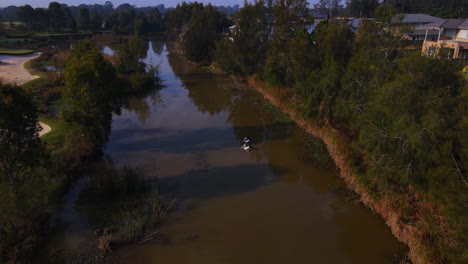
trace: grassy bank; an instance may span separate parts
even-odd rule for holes
[[[409,251],[408,255],[414,263],[434,263],[430,257],[433,249],[424,236],[425,228],[429,227],[424,216],[437,211],[431,204],[421,193],[417,192],[413,189],[409,189],[404,195],[392,194],[391,192],[387,193],[384,199],[378,198],[359,181],[362,177],[354,163],[353,153],[351,153],[348,146],[349,140],[329,123],[325,121],[321,122],[305,118],[300,115],[300,109],[289,104],[290,98],[284,95],[282,88],[268,86],[266,83],[260,81],[254,76],[249,81],[250,86],[260,93],[272,104],[278,107],[307,132],[314,136],[323,140],[334,162],[341,172],[340,174],[349,187],[355,191],[360,197],[360,201],[369,208],[380,215],[391,229],[396,238],[405,244],[409,247]],[[405,221],[401,208],[395,208],[393,204],[398,200],[411,201],[415,201],[413,205],[415,210],[420,212],[421,218],[413,220],[412,224]]]
[[[43,122],[51,127],[51,132],[48,133],[41,137],[41,140],[45,142],[49,146],[53,148],[58,148],[62,147],[66,145],[67,139],[71,137],[71,134],[77,131],[75,127],[62,121],[58,119],[51,118],[44,115],[39,116],[39,121]]]
[[[125,167],[119,169],[115,168],[109,160],[103,159],[102,161],[92,165],[90,169],[91,175],[80,194],[75,208],[81,215],[86,216],[92,229],[92,235],[87,236],[85,242],[71,250],[64,250],[57,248],[47,253],[47,259],[52,260],[51,263],[105,263],[106,259],[114,250],[133,243],[142,243],[151,239],[157,234],[156,230],[161,219],[169,208],[162,200],[159,194],[157,182],[149,182],[139,168]]]
[[[25,55],[33,53],[35,51],[28,49],[16,49],[4,48],[0,48],[0,54],[7,55]]]
[[[94,237],[89,238],[90,243],[76,254],[70,255],[52,252],[49,259],[53,263],[100,263],[105,260],[105,255],[111,251],[116,243],[120,246],[150,239],[164,209],[158,193],[157,184],[145,182],[143,175],[140,170],[133,168],[125,168],[119,171],[110,165],[90,177],[90,181],[83,191],[77,206],[78,210],[89,217],[90,223],[96,232]],[[33,97],[40,113],[39,120],[49,125],[52,131],[40,138],[45,144],[50,158],[51,166],[54,170],[64,175],[64,179],[57,189],[61,190],[58,199],[49,201],[49,206],[57,209],[66,190],[78,175],[89,166],[90,162],[101,157],[100,148],[104,142],[97,143],[86,137],[83,131],[89,127],[65,120],[59,110],[66,103],[65,82],[62,77],[70,55],[68,51],[44,52],[39,58],[27,62],[25,66],[30,72],[41,77],[22,85]],[[157,69],[153,69],[152,75],[142,73],[119,76],[121,82],[128,85],[124,98],[106,98],[115,101],[115,106],[108,111],[116,111],[122,106],[116,105],[125,99],[141,92],[143,88],[152,89],[156,87],[155,80]],[[47,70],[45,66],[55,66],[54,71]],[[106,121],[111,122],[111,114]],[[44,231],[43,239],[49,231]],[[104,129],[97,132],[107,133]],[[48,212],[53,214],[53,208]]]

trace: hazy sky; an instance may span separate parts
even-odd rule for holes
[[[129,3],[135,5],[139,7],[144,6],[154,6],[159,4],[163,4],[167,7],[175,6],[178,3],[184,0],[113,0],[114,7],[124,3]],[[27,4],[31,5],[33,7],[47,7],[51,0],[0,0],[0,7],[6,7],[12,5],[19,6]],[[198,2],[209,3],[216,5],[232,6],[236,4],[243,6],[244,0],[198,0]],[[71,6],[74,5],[76,6],[80,4],[103,4],[107,1],[105,0],[55,0],[58,2],[67,4]],[[308,0],[312,4],[318,2],[318,0]],[[193,2],[196,0],[186,0],[186,2]]]

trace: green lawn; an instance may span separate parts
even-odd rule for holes
[[[60,120],[54,119],[49,118],[41,115],[40,117],[39,115],[39,121],[43,122],[51,127],[51,132],[48,133],[41,137],[41,139],[49,145],[59,148],[65,144],[67,136],[67,134],[74,133],[72,132],[77,130],[71,125],[65,123]]]
[[[0,48],[0,54],[9,55],[24,55],[29,54],[34,52],[33,50],[27,49],[14,49],[4,48]]]
[[[42,32],[40,33],[34,33],[34,36],[41,37],[59,36],[66,36],[83,35],[87,35],[92,33],[87,32],[83,32],[69,33],[52,33]]]

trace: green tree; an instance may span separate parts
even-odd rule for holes
[[[228,26],[228,22],[226,16],[215,8],[210,5],[207,5],[200,14],[192,17],[189,28],[183,37],[182,46],[184,52],[188,59],[198,62],[211,60],[215,42],[222,32],[224,28]]]
[[[186,31],[188,27],[189,22],[193,16],[200,13],[204,8],[203,3],[194,2],[188,3],[183,1],[182,4],[178,4],[173,10],[168,10],[164,17],[165,23],[165,27],[169,38],[174,39],[178,39],[181,33]]]
[[[78,125],[84,138],[89,141],[97,145],[104,143],[107,138],[110,129],[112,109],[114,109],[113,104],[115,97],[119,95],[119,90],[116,81],[116,75],[115,70],[109,62],[105,60],[98,48],[87,41],[81,41],[74,46],[68,59],[66,68],[64,72],[64,80],[65,86],[63,96],[65,102],[61,110],[61,114],[64,120]]]
[[[272,80],[276,80],[277,84],[290,85],[293,83],[293,78],[291,70],[292,65],[291,54],[291,50],[288,48],[297,31],[303,31],[306,25],[311,22],[307,7],[308,3],[304,0],[280,0],[275,4],[273,11],[275,19],[273,30],[269,44],[268,59],[265,68],[265,78],[272,84],[273,84]]]
[[[35,11],[35,15],[32,26],[34,30],[47,30],[49,27],[49,23],[48,14],[47,10],[46,10],[42,8],[36,8]]]
[[[90,16],[90,26],[92,30],[97,30],[101,29],[101,26],[103,22],[103,19],[100,13],[95,10],[92,10]]]
[[[29,5],[20,6],[16,14],[18,20],[28,25],[28,26],[32,26],[31,25],[35,19],[35,10]]]
[[[126,41],[122,42],[118,47],[115,65],[117,69],[118,73],[127,75],[135,73],[143,73],[145,70],[145,64],[139,60],[144,57],[148,48],[147,42],[140,38],[135,37],[131,37]]]
[[[262,72],[265,61],[268,44],[268,40],[271,30],[271,26],[267,20],[267,9],[262,1],[258,1],[253,4],[245,2],[243,7],[236,15],[236,24],[234,30],[229,38],[222,38],[218,43],[215,52],[215,59],[228,73],[246,77],[252,74]]]
[[[48,18],[49,20],[49,24],[50,30],[55,31],[60,31],[64,29],[65,25],[64,21],[66,21],[65,14],[64,14],[60,4],[57,2],[50,2],[47,11]]]
[[[77,25],[80,30],[89,30],[91,25],[91,21],[89,11],[88,9],[84,7],[80,7],[78,11],[77,20]]]
[[[62,22],[64,26],[64,30],[65,29],[75,32],[73,31],[76,31],[77,26],[74,18],[72,15],[70,10],[67,5],[63,4],[61,6],[62,11],[64,15],[64,19]]]
[[[0,172],[10,183],[14,188],[21,179],[22,175],[39,163],[43,151],[43,147],[38,136],[40,129],[37,124],[37,111],[32,100],[21,87],[17,87],[16,85],[4,84],[0,82]]]
[[[373,17],[374,10],[375,10],[378,5],[378,0],[352,0],[347,3],[347,7],[346,8],[349,13],[350,16],[359,17]]]
[[[154,9],[151,9],[148,20],[149,25],[150,29],[154,32],[158,32],[162,30],[163,28],[163,23],[161,15],[158,9],[156,8],[152,8]]]

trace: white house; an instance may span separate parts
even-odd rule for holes
[[[424,41],[422,51],[423,54],[429,56],[434,56],[439,53],[440,49],[447,49],[450,57],[455,58],[468,57],[468,19],[444,19],[444,20],[428,24],[424,26],[426,32],[433,30],[438,31],[437,38],[433,39],[428,38],[427,34]]]

